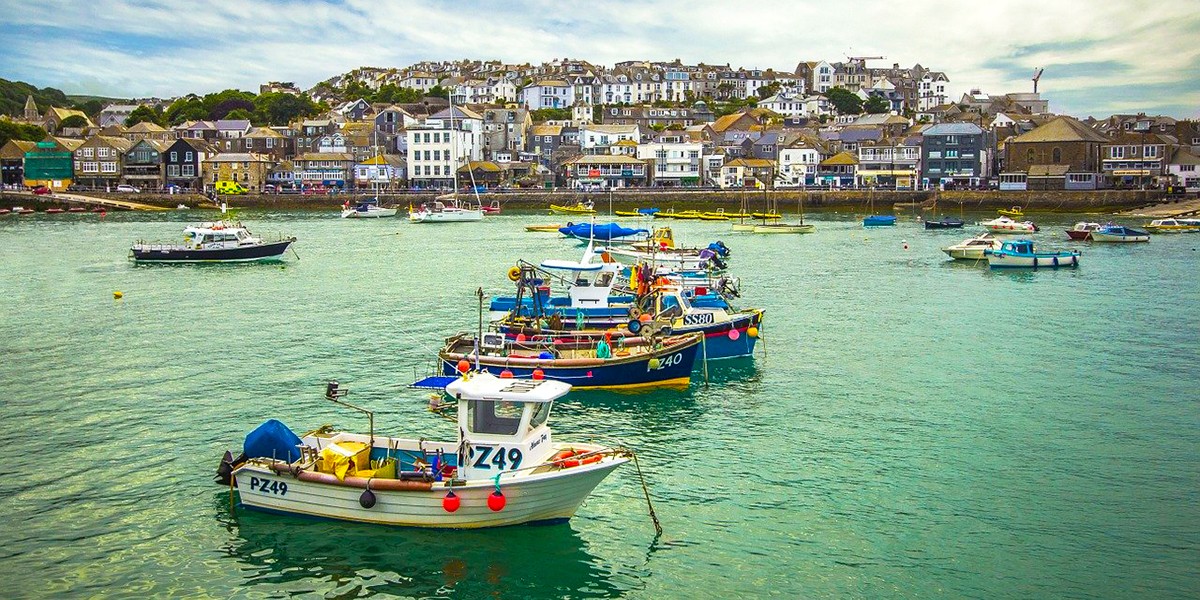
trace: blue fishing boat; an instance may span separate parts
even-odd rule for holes
[[[863,227],[896,226],[896,217],[891,215],[871,215],[863,218]]]
[[[631,389],[661,387],[688,387],[697,354],[701,348],[703,336],[697,333],[685,336],[642,337],[625,340],[585,340],[561,342],[507,340],[502,334],[487,334],[478,344],[475,336],[461,334],[448,339],[438,356],[443,374],[450,377],[457,372],[460,361],[467,361],[471,368],[498,376],[522,379],[547,379],[569,383],[577,389]]]
[[[1035,252],[1033,241],[1026,239],[1005,241],[999,249],[985,249],[984,254],[988,261],[990,268],[1030,268],[1034,269],[1043,268],[1077,267],[1079,263],[1080,251]]]
[[[1146,231],[1120,225],[1109,224],[1095,231],[1091,232],[1091,239],[1096,242],[1116,242],[1120,243],[1141,242],[1148,242],[1150,238],[1150,234]]]

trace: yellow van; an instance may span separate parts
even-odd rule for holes
[[[242,186],[238,183],[233,181],[219,181],[215,183],[215,193],[223,195],[241,195],[247,193],[247,189]]]

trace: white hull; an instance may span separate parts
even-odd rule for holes
[[[990,268],[1058,268],[1078,266],[1079,256],[1044,256],[1040,257],[1020,256],[1015,256],[1007,254],[988,254],[987,258]]]
[[[363,508],[359,500],[365,489],[361,488],[303,481],[286,472],[280,475],[262,466],[247,464],[234,472],[241,502],[245,507],[283,513],[387,525],[438,528],[480,528],[569,519],[596,486],[614,469],[629,459],[607,456],[599,462],[534,474],[501,479],[501,490],[507,501],[501,511],[492,511],[487,504],[487,498],[495,489],[492,480],[478,480],[454,486],[453,490],[461,501],[460,509],[452,513],[443,509],[443,499],[450,489],[445,482],[435,482],[431,490],[372,490],[377,500],[372,508]]]
[[[342,218],[375,218],[392,217],[397,214],[397,209],[393,208],[373,208],[366,211],[360,211],[352,209],[343,210],[341,214]]]
[[[764,224],[762,225],[755,225],[752,230],[753,233],[766,234],[778,234],[782,233],[799,234],[805,234],[815,232],[815,225],[783,224]]]
[[[418,223],[473,222],[483,220],[483,210],[448,210],[441,212],[418,212],[410,213],[409,218],[411,222]]]
[[[1034,226],[1018,223],[1016,224],[983,225],[987,230],[994,233],[1025,234],[1035,233]]]
[[[1093,231],[1091,235],[1092,241],[1099,242],[1113,242],[1120,243],[1149,242],[1149,235],[1116,235],[1100,232],[1102,231]]]
[[[692,271],[704,269],[703,263],[707,263],[709,259],[701,259],[696,254],[686,255],[679,255],[668,252],[662,253],[649,253],[621,248],[610,247],[605,250],[615,259],[620,262],[631,265],[643,262],[682,271]]]

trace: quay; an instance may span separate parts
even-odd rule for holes
[[[988,211],[1015,206],[1042,212],[1151,214],[1139,212],[1161,204],[1171,217],[1200,209],[1200,199],[1169,198],[1160,190],[1038,191],[953,190],[949,191],[837,190],[793,189],[748,190],[630,188],[599,192],[588,192],[564,189],[546,190],[498,190],[479,193],[479,200],[486,205],[497,200],[504,208],[519,210],[541,210],[553,204],[572,204],[578,201],[592,201],[601,215],[614,209],[651,206],[680,210],[737,209],[744,203],[749,210],[759,210],[769,205],[782,212],[867,211],[872,204],[902,212],[922,210],[957,211]],[[194,208],[216,208],[212,200],[202,194],[117,194],[100,192],[66,193],[38,196],[25,192],[0,191],[0,204],[41,206],[64,202],[131,210],[169,210],[181,203]],[[220,196],[230,207],[288,209],[335,210],[348,200],[353,201],[377,194],[341,193],[326,195],[281,194],[255,194]],[[429,191],[382,192],[377,195],[383,204],[404,207],[433,199],[443,192]],[[460,197],[474,201],[473,194],[460,193]]]

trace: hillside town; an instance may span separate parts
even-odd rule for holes
[[[609,67],[571,59],[516,65],[492,61],[423,62],[401,69],[359,68],[303,90],[288,82],[263,83],[258,94],[229,90],[221,94],[109,104],[95,114],[27,99],[23,110],[0,121],[41,133],[8,140],[0,149],[3,183],[8,189],[42,186],[52,190],[149,191],[328,194],[360,190],[432,190],[472,184],[480,189],[541,188],[600,190],[640,187],[735,189],[816,188],[1058,190],[1147,189],[1200,192],[1200,123],[1158,115],[1124,114],[1082,119],[1055,113],[1037,89],[1042,72],[1033,73],[1028,90],[951,94],[948,74],[921,66],[876,66],[884,57],[851,57],[844,61],[801,61],[790,71],[672,62],[625,61]]]

